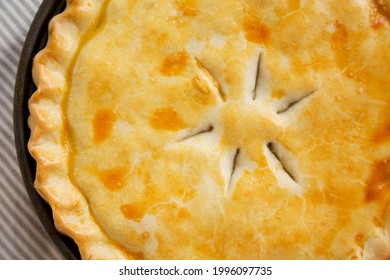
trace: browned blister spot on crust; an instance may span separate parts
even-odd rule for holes
[[[189,58],[188,54],[186,52],[182,51],[171,54],[164,59],[161,69],[161,71],[164,75],[169,76],[176,76],[181,74],[185,69],[187,65]]]
[[[120,209],[123,215],[126,219],[139,221],[144,215],[145,214],[145,210],[140,203],[135,203],[133,204],[125,204],[120,206]],[[149,233],[144,233],[142,237],[145,239],[149,238],[149,234],[148,236],[144,235]]]
[[[375,143],[383,143],[390,140],[390,114],[388,110],[390,109],[388,106],[384,116],[379,118],[381,122],[372,137],[372,141]]]
[[[100,143],[104,141],[111,135],[113,128],[113,126],[116,120],[116,117],[113,111],[109,109],[105,108],[106,109],[101,109],[96,112],[93,119],[93,125],[94,139],[95,143]]]
[[[373,224],[377,227],[383,227],[383,221],[382,217],[374,217],[373,220]]]
[[[390,122],[385,124],[384,124],[375,134],[373,138],[374,141],[378,143],[384,142],[390,140]]]
[[[370,4],[370,17],[371,25],[373,29],[379,29],[383,27],[389,27],[390,25],[390,1],[386,0],[373,0]]]
[[[165,108],[160,108],[155,111],[151,117],[150,116],[149,122],[154,129],[160,130],[173,131],[177,131],[186,127],[185,123],[183,121],[175,109],[170,107],[163,107]]]
[[[289,0],[288,2],[290,10],[295,10],[299,9],[301,4],[301,0]]]
[[[200,11],[200,10],[197,6],[195,1],[193,0],[184,0],[179,2],[179,8],[183,15],[186,16],[193,17],[198,15]]]
[[[137,260],[145,260],[145,256],[143,252],[138,252],[134,254],[134,258]]]
[[[170,36],[167,32],[161,32],[161,30],[157,29],[153,29],[151,30],[145,31],[145,34],[143,36],[144,43],[145,42],[153,42],[153,44],[156,44],[161,45],[168,41]]]
[[[344,24],[341,20],[337,20],[335,24],[336,30],[333,34],[332,37],[332,47],[335,53],[335,56],[337,67],[341,70],[348,66],[349,60],[348,36],[348,32]]]
[[[109,190],[115,191],[119,190],[124,187],[126,183],[126,179],[127,171],[125,168],[116,168],[112,169],[104,170],[100,171],[98,175],[104,186]]]
[[[284,89],[274,89],[271,94],[272,98],[280,99],[284,97],[285,97],[286,93]]]
[[[150,237],[150,233],[148,232],[144,232],[141,234],[141,238],[145,240],[149,239]]]
[[[377,161],[372,165],[371,174],[366,184],[366,201],[371,201],[386,197],[390,190],[390,158],[388,158],[383,160]]]
[[[145,196],[146,198],[144,202],[139,202],[121,205],[120,208],[122,213],[125,218],[131,220],[139,222],[148,211],[151,215],[158,214],[166,223],[170,223],[190,218],[191,216],[190,211],[185,208],[180,206],[175,202],[168,202],[169,197],[165,194],[155,188],[147,188],[145,191]],[[187,192],[183,189],[179,188],[172,196],[178,199],[181,199],[183,203],[187,203],[193,196],[193,191],[189,191]],[[149,234],[147,232],[141,237],[145,239],[149,238]]]
[[[246,38],[250,41],[257,44],[264,44],[268,41],[270,36],[270,32],[266,25],[265,25],[258,19],[252,17],[248,17],[244,19],[244,27]]]
[[[367,238],[364,234],[360,233],[362,234],[357,234],[355,238],[355,241],[357,245],[358,246],[363,249],[364,249],[366,240],[367,240]]]
[[[191,214],[189,210],[180,206],[175,202],[168,202],[170,203],[166,203],[163,207],[158,205],[157,204],[155,211],[159,212],[161,216],[160,216],[163,221],[167,224],[176,223],[182,221],[191,217]]]
[[[199,9],[195,9],[187,7],[185,7],[182,11],[184,16],[195,16],[199,14]]]

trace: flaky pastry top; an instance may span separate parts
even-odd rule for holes
[[[145,259],[390,259],[390,3],[386,0],[332,1],[296,0],[275,1],[201,0],[140,1],[126,0],[69,0],[67,9],[51,21],[49,45],[35,58],[33,73],[38,90],[29,101],[31,136],[29,148],[37,163],[36,188],[52,207],[57,228],[74,239],[79,246],[83,258],[106,259],[128,258]]]

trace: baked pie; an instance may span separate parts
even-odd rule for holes
[[[37,162],[36,189],[52,207],[56,228],[77,242],[82,259],[390,259],[390,0],[337,1],[303,0],[264,1],[252,0],[144,0],[69,0],[65,11],[50,22],[48,46],[35,57],[33,72],[37,90],[29,101],[31,136],[29,150]]]

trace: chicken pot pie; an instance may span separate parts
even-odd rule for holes
[[[36,56],[32,73],[38,89],[29,101],[31,134],[29,150],[37,162],[36,189],[52,207],[56,227],[78,243],[82,259],[390,259],[390,0],[325,1],[315,0],[223,0],[218,1],[204,0],[69,0],[65,11],[50,22],[48,46]]]

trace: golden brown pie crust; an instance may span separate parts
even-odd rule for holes
[[[76,241],[83,259],[390,259],[390,3],[386,0],[334,1],[288,0],[284,1],[190,0],[155,1],[109,0],[69,0],[66,10],[50,22],[48,46],[34,59],[33,76],[38,89],[29,101],[31,137],[28,149],[37,161],[36,189],[52,207],[56,228]]]

